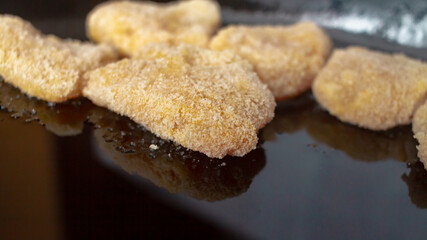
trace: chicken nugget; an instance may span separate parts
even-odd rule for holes
[[[427,90],[427,64],[417,60],[412,59],[400,54],[386,54],[358,47],[350,47],[346,49],[335,50],[331,58],[325,67],[318,75],[313,84],[313,92],[318,102],[332,114],[343,121],[373,130],[386,130],[401,125],[410,124],[414,111],[421,103],[425,97]]]
[[[183,45],[175,47],[160,46],[147,46],[147,59],[126,59],[95,70],[88,74],[89,81],[83,92],[84,96],[92,100],[95,104],[106,107],[120,114],[128,116],[162,138],[175,141],[185,147],[205,154],[210,157],[221,158],[228,154],[234,156],[242,156],[255,148],[258,140],[257,131],[273,118],[275,105],[274,98],[271,93],[254,72],[251,65],[231,52],[217,52],[189,45]]]
[[[329,55],[332,43],[328,36],[317,26],[314,23],[304,22],[289,26],[246,26],[240,25],[227,27],[220,31],[212,40],[210,44],[210,48],[216,50],[233,50],[243,58],[248,60],[253,65],[261,80],[266,83],[275,96],[276,100],[281,100],[293,97],[301,93],[310,88],[313,80],[324,64],[326,59]]]
[[[418,140],[419,145],[417,146],[418,152],[418,156],[426,169],[427,169],[427,102],[417,109],[414,115],[413,124],[412,129],[413,127],[414,138]]]
[[[219,7],[216,2],[208,0],[191,0],[165,4],[160,4],[152,2],[133,2],[129,1],[111,2],[104,3],[96,7],[87,17],[87,33],[90,38],[97,42],[103,42],[111,44],[117,47],[122,54],[127,55],[131,55],[140,48],[149,43],[165,43],[173,45],[184,43],[202,46],[207,46],[210,37],[216,30],[220,23],[220,16]]]
[[[0,15],[0,73],[4,78],[5,81],[19,88],[24,92],[28,94],[50,102],[60,102],[80,96],[82,88],[85,82],[83,75],[87,71],[115,60],[117,56],[113,48],[103,45],[97,46],[87,43],[82,43],[78,41],[68,40],[61,40],[54,36],[44,36],[29,23],[17,17],[8,15]]]

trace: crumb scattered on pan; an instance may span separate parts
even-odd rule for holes
[[[148,147],[152,150],[156,150],[160,148],[156,145],[154,144],[152,144]]]

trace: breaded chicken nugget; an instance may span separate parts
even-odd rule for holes
[[[293,97],[310,88],[313,80],[324,64],[325,60],[328,56],[332,45],[331,41],[321,28],[312,23],[306,22],[288,26],[231,26],[223,29],[213,38],[210,44],[210,48],[216,50],[233,50],[243,58],[248,60],[253,65],[261,80],[266,83],[275,96],[276,100],[281,100]]]
[[[85,96],[92,100],[95,104],[106,107],[121,114],[128,116],[162,138],[174,141],[190,149],[204,153],[210,157],[221,158],[228,154],[234,156],[242,156],[255,148],[257,143],[257,131],[273,118],[275,105],[274,99],[271,93],[252,70],[251,65],[231,52],[220,52],[204,49],[189,45],[182,45],[177,47],[155,46],[147,46],[147,59],[126,59],[95,70],[88,74],[89,81],[83,92]]]
[[[398,54],[390,55],[358,47],[352,47],[335,51],[324,69],[320,72],[313,85],[313,93],[320,104],[340,120],[373,130],[384,130],[410,123],[415,109],[419,106],[425,97],[427,90],[427,64]]]
[[[417,109],[414,115],[413,124],[413,126],[414,138],[418,140],[419,145],[417,146],[418,152],[418,156],[426,169],[427,169],[427,102]]]
[[[206,46],[210,37],[216,30],[220,23],[220,16],[219,7],[216,2],[208,0],[191,0],[165,4],[160,4],[152,2],[132,2],[128,1],[110,2],[104,3],[95,8],[87,17],[87,33],[90,38],[97,42],[103,42],[111,44],[117,47],[123,55],[131,55],[140,48],[149,43],[167,43],[173,45],[181,43],[193,44],[200,46]]]
[[[87,43],[69,40],[61,40],[54,36],[44,36],[29,23],[17,17],[6,15],[0,15],[0,74],[4,77],[5,81],[12,84],[28,94],[50,102],[60,102],[72,98],[80,96],[82,88],[85,82],[83,78],[83,74],[88,71],[112,61],[116,59],[116,54],[113,48],[104,45],[98,46]]]

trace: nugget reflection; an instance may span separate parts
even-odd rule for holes
[[[412,202],[419,208],[427,208],[427,170],[426,172],[423,165],[420,161],[415,164],[410,165],[410,174],[403,174],[401,178],[407,184],[408,188],[409,195]]]
[[[211,201],[217,201],[237,196],[247,191],[253,179],[265,165],[265,154],[263,148],[258,148],[243,157],[226,157],[222,159],[215,159],[209,158],[203,154],[186,149],[171,142],[162,140],[128,118],[122,117],[103,108],[97,108],[91,113],[89,120],[95,125],[94,136],[100,148],[117,164],[129,173],[139,175],[151,181],[156,185],[164,188],[173,193],[183,193],[197,199]]]
[[[311,94],[306,94],[296,99],[286,101],[278,105],[276,109],[276,115],[272,122],[264,129],[263,134],[265,140],[274,140],[275,133],[292,133],[305,129],[314,140],[327,145],[332,148],[342,151],[355,160],[368,161],[374,161],[385,160],[390,158],[398,161],[407,162],[417,162],[417,157],[416,144],[409,126],[396,128],[388,131],[380,131],[376,132],[363,129],[342,122],[330,115],[325,111],[320,108],[313,98]]]
[[[37,121],[41,124],[45,126],[47,130],[59,136],[72,136],[80,134],[82,132],[88,111],[88,110],[94,106],[86,99],[77,99],[58,104],[53,104],[27,96],[18,89],[7,83],[0,77],[0,106],[2,110],[6,110],[11,113],[11,116],[15,118],[23,118],[27,122]]]

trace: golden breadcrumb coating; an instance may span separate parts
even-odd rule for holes
[[[417,147],[418,151],[418,156],[426,169],[427,169],[427,102],[417,109],[414,115],[413,124],[413,130],[415,139],[417,139],[419,144]]]
[[[233,50],[243,58],[248,60],[253,65],[261,80],[266,83],[275,96],[276,100],[281,100],[293,97],[301,93],[310,88],[313,80],[324,64],[332,46],[332,42],[322,29],[317,26],[314,23],[304,22],[289,26],[244,26],[240,25],[227,27],[220,31],[212,40],[210,44],[210,48],[216,50]]]
[[[117,59],[116,53],[113,48],[103,45],[97,46],[87,43],[82,43],[78,41],[68,40],[61,40],[54,36],[44,36],[29,23],[15,16],[4,15],[0,15],[0,74],[4,77],[5,81],[12,84],[28,94],[50,102],[59,102],[80,96],[82,88],[85,82],[83,75],[86,71],[90,70]]]
[[[87,33],[90,38],[97,42],[103,42],[111,44],[117,47],[122,54],[127,55],[131,55],[140,48],[150,43],[167,43],[173,45],[184,43],[206,47],[208,43],[209,38],[216,30],[220,24],[220,16],[219,7],[216,2],[208,0],[192,0],[190,1],[182,1],[166,4],[160,4],[152,2],[136,2],[126,1],[110,2],[104,3],[95,8],[87,17]]]
[[[256,132],[273,118],[275,105],[274,99],[271,93],[252,70],[251,65],[231,52],[218,52],[187,45],[172,47],[154,45],[146,47],[147,59],[126,59],[95,70],[88,74],[89,82],[83,93],[97,105],[104,106],[116,112],[128,116],[162,138],[175,141],[183,146],[196,151],[200,151],[210,157],[221,158],[228,154],[234,156],[242,156],[255,148],[258,140]]]
[[[335,50],[330,60],[315,80],[313,86],[313,93],[320,104],[340,120],[373,130],[384,130],[410,123],[415,109],[419,106],[425,97],[427,90],[427,64],[423,63],[400,54],[386,54],[358,47],[352,47],[345,49]]]

